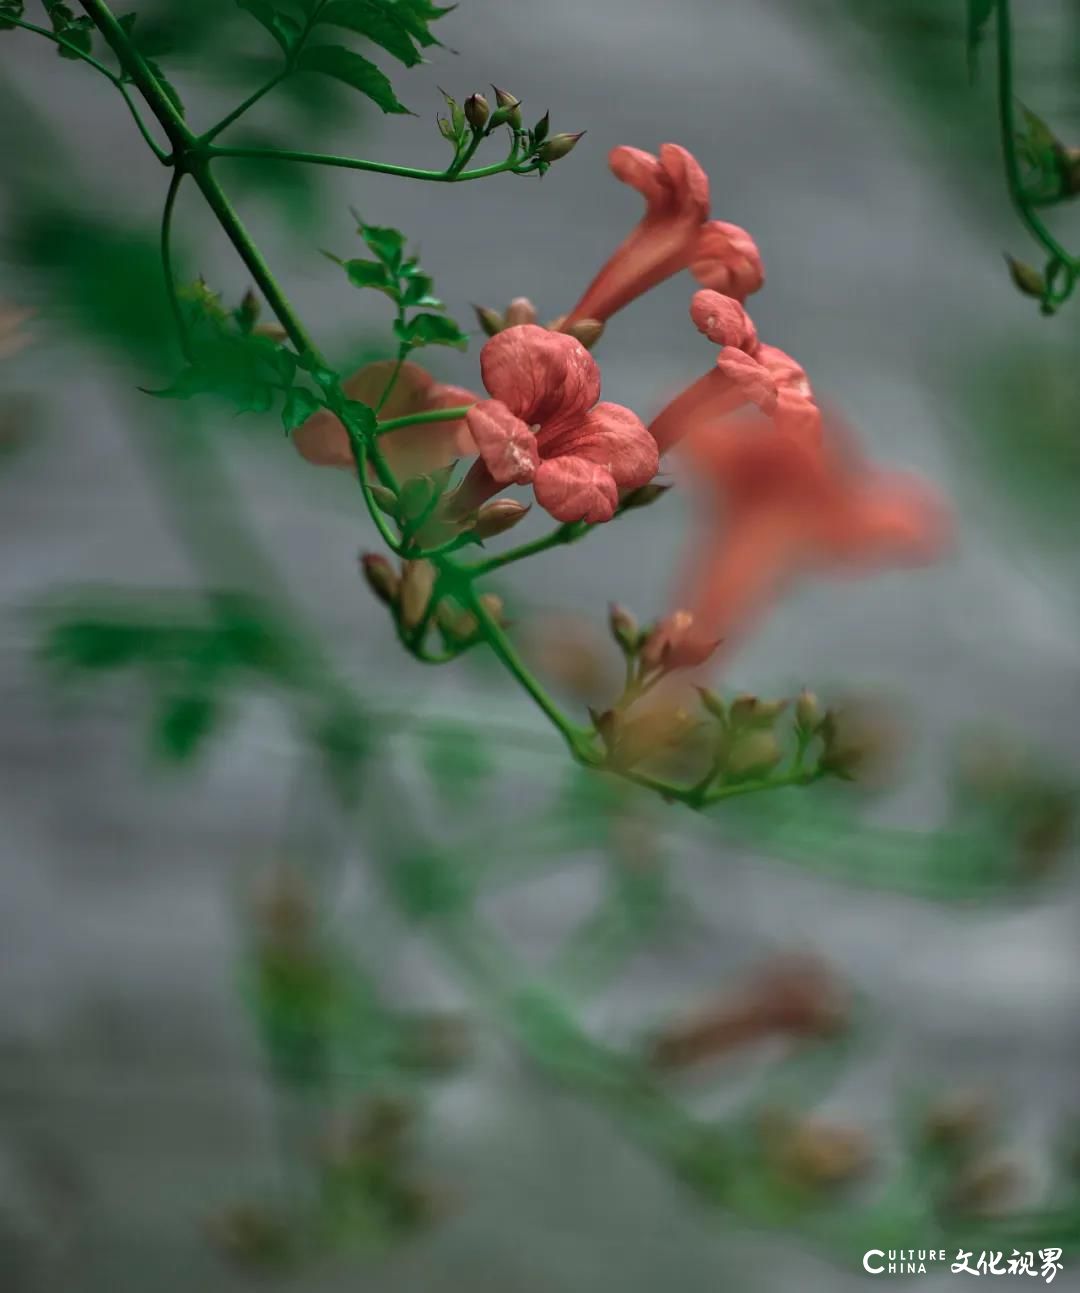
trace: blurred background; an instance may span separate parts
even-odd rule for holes
[[[446,47],[393,82],[415,117],[383,117],[365,99],[299,79],[238,123],[230,139],[434,166],[448,160],[434,123],[442,86],[459,100],[494,81],[585,140],[548,175],[436,187],[385,177],[233,162],[220,175],[304,320],[344,370],[391,353],[389,303],[351,290],[320,250],[356,255],[351,213],[407,232],[456,318],[528,294],[546,319],[566,310],[640,213],[640,199],[606,171],[609,148],[681,142],[710,173],[714,216],[746,226],[763,249],[768,285],[752,304],[760,334],[800,359],[820,393],[842,406],[876,461],[925,472],[956,500],[960,548],[935,570],[801,587],[717,680],[726,692],[857,694],[889,708],[905,734],[903,757],[879,790],[815,788],[704,819],[580,779],[525,699],[480,659],[429,671],[407,657],[356,573],[356,550],[378,546],[350,478],[304,465],[272,417],[148,400],[176,366],[155,250],[165,176],[107,82],[24,31],[0,35],[3,259],[0,263],[1,621],[0,1288],[22,1290],[234,1290],[260,1272],[285,1287],[514,1290],[840,1290],[864,1281],[862,1252],[891,1246],[1066,1247],[1080,1232],[1069,1173],[1079,1054],[1075,868],[1052,819],[967,813],[956,785],[957,745],[970,734],[997,771],[976,786],[998,811],[1018,786],[1070,785],[1078,759],[1079,306],[1048,320],[1010,285],[1001,251],[1034,260],[1006,197],[996,135],[991,34],[969,81],[962,0],[549,0],[541,6],[466,0],[434,28]],[[573,548],[542,555],[499,585],[527,649],[572,704],[583,705],[614,663],[603,625],[612,599],[648,618],[665,611],[687,519],[678,490]],[[504,950],[551,978],[600,1046],[637,1052],[662,1023],[794,954],[824,963],[845,991],[844,1026],[796,1047],[773,1035],[692,1081],[666,1080],[633,1098],[545,998],[507,1003],[477,986],[513,979]],[[196,122],[212,122],[269,74],[274,47],[259,27],[229,5],[139,4],[140,24],[173,36],[161,59]],[[613,319],[599,350],[606,396],[649,416],[712,361],[685,317],[691,280],[681,275]],[[1072,2],[1017,5],[1017,92],[1067,140],[1080,141],[1080,13]],[[922,1153],[912,1110],[974,1089],[998,1115],[963,1172]],[[194,192],[177,209],[178,264],[236,305],[250,282]],[[213,610],[263,643],[266,607],[322,644],[298,690],[217,637]],[[781,1171],[758,1170],[771,1116],[851,1132],[802,1151],[782,1129]],[[476,388],[477,337],[464,356],[441,350],[429,364],[439,378]],[[476,890],[499,947],[453,915],[457,883]],[[325,761],[363,795],[351,820],[326,788]],[[687,1142],[684,1109],[725,1127],[718,1147]],[[416,875],[393,904],[375,882],[386,858]],[[977,1204],[939,1231],[941,1194],[965,1185]],[[1009,1209],[1053,1214],[1042,1229],[1009,1229]],[[1080,1288],[1067,1254],[1056,1285]],[[298,1241],[292,1219],[319,1215]],[[513,538],[544,531],[534,515]]]

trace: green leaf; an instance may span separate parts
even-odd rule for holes
[[[471,897],[471,886],[462,871],[450,857],[432,851],[404,857],[394,863],[389,876],[391,884],[400,905],[406,913],[416,919],[449,915],[467,907]]]
[[[216,697],[206,691],[167,697],[157,718],[154,730],[155,746],[162,755],[175,762],[186,762],[192,758],[212,731],[220,716],[220,706]]]
[[[322,407],[320,402],[313,393],[302,387],[292,387],[285,400],[282,412],[282,421],[285,431],[290,432],[299,426]]]
[[[359,231],[367,245],[380,261],[396,274],[401,266],[406,236],[396,228],[367,225],[360,222]]]
[[[297,364],[294,355],[268,338],[258,335],[224,334],[199,341],[194,362],[181,372],[172,385],[160,390],[144,390],[148,394],[161,398],[187,399],[200,394],[216,395],[235,405],[240,412],[264,412],[272,406],[277,391],[291,385]]]
[[[22,18],[24,10],[23,0],[0,0],[0,30],[14,29],[14,23],[10,20]]]
[[[409,109],[399,102],[387,77],[370,61],[342,46],[319,45],[304,47],[297,60],[297,68],[322,74],[348,84],[368,97],[385,113],[409,114]]]
[[[152,74],[158,81],[162,89],[172,105],[181,117],[185,117],[185,108],[178,92],[162,71],[159,65],[154,61],[144,57],[144,61]]]
[[[438,309],[445,308],[444,303],[432,294],[433,280],[430,276],[420,273],[416,273],[409,276],[406,281],[406,287],[400,301],[403,305],[413,307],[426,307]]]
[[[45,7],[55,34],[72,46],[86,54],[91,52],[92,45],[93,25],[89,17],[83,16],[77,17],[67,4],[56,0],[44,0]],[[57,51],[60,57],[67,59],[78,59],[79,55],[72,50],[59,45]]]
[[[300,24],[290,15],[282,13],[268,0],[234,0],[240,8],[247,12],[267,30],[286,55],[290,53],[302,31]]]
[[[358,259],[341,262],[352,285],[361,288],[372,288],[386,292],[397,298],[397,285],[388,274],[386,266],[380,262]]]
[[[464,350],[468,344],[468,337],[453,320],[432,313],[421,313],[403,324],[396,322],[394,327],[395,333],[401,341],[415,347],[433,344],[451,346]]]
[[[319,13],[317,22],[351,30],[369,39],[408,67],[421,63],[423,58],[416,46],[408,24],[398,12],[399,6],[382,0],[331,0]]]
[[[363,435],[369,435],[374,432],[376,425],[376,419],[374,411],[370,406],[355,400],[348,399],[344,401],[343,410],[346,416],[355,424],[358,431]]]
[[[147,68],[158,82],[172,105],[182,118],[186,113],[178,92],[165,75],[160,66],[148,55],[156,49],[160,51],[160,42],[148,44],[144,41],[141,28],[136,35],[137,13],[131,12],[118,17],[118,23],[122,27],[137,50],[142,56]],[[131,77],[124,72],[121,79],[126,83],[131,83]]]

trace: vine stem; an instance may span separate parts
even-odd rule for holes
[[[169,164],[168,154],[156,143],[142,118],[123,81],[108,68],[92,56],[57,34],[35,24],[17,18],[5,16],[5,20],[14,26],[40,36],[65,49],[107,78],[112,85],[119,91],[147,145],[162,164]]]
[[[1012,30],[1010,0],[997,0],[998,58],[998,104],[1001,138],[1008,190],[1013,204],[1025,227],[1050,255],[1068,269],[1070,278],[1075,278],[1080,269],[1080,261],[1069,254],[1034,212],[1024,192],[1016,148],[1016,133],[1012,44]]]
[[[201,144],[207,145],[271,91],[287,77],[292,69],[288,65],[250,95],[216,124],[199,137]]]
[[[380,422],[376,430],[376,435],[380,437],[399,428],[427,423],[460,420],[467,414],[469,405],[444,409],[440,409],[418,412]],[[400,372],[400,367],[406,356],[402,355],[398,358],[396,368],[375,409],[376,414],[385,402]]]
[[[452,183],[480,179],[506,172],[526,174],[529,170],[517,169],[518,157],[512,156],[488,166],[462,172],[437,171],[338,155],[266,148],[238,148],[209,146],[208,153],[213,157],[286,161],[384,174],[438,183]]]
[[[167,296],[175,322],[182,352],[187,363],[192,362],[192,350],[186,322],[177,293],[171,250],[171,228],[175,202],[185,174],[182,169],[173,169],[162,215],[160,237],[160,252]]]

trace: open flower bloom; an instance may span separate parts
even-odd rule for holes
[[[571,336],[524,324],[503,330],[486,343],[480,355],[483,382],[491,397],[470,407],[466,422],[479,457],[452,498],[452,514],[465,515],[506,485],[532,483],[538,503],[559,521],[610,521],[618,505],[619,493],[648,483],[658,470],[658,454],[654,440],[632,410],[613,403],[600,403],[600,370],[584,346]]]
[[[750,235],[736,225],[708,221],[710,198],[708,176],[690,153],[676,144],[662,144],[658,157],[633,147],[618,146],[609,153],[609,166],[617,178],[637,189],[647,201],[644,217],[599,272],[562,324],[564,329],[588,318],[602,323],[635,298],[683,269],[690,268],[701,283],[741,299],[760,288],[764,280],[760,255]]]
[[[716,366],[667,405],[649,427],[663,453],[689,432],[708,423],[719,423],[743,405],[752,405],[772,416],[779,430],[813,442],[821,437],[821,415],[804,369],[781,349],[760,342],[752,322],[740,303],[718,292],[705,289],[694,294],[690,314],[699,331],[722,348]]]
[[[400,481],[438,469],[475,451],[464,419],[403,427],[381,438],[378,444],[392,471]],[[378,415],[382,421],[421,412],[474,404],[478,397],[465,389],[438,383],[420,366],[407,362],[402,365],[390,394]],[[346,429],[335,415],[325,408],[312,416],[294,432],[293,441],[303,457],[312,464],[355,469],[355,459]],[[342,384],[346,396],[375,408],[397,366],[394,361],[379,361],[360,370]]]
[[[720,639],[729,648],[798,576],[817,571],[852,573],[929,563],[941,555],[950,540],[951,524],[946,504],[932,488],[914,475],[874,470],[858,459],[845,428],[830,415],[820,442],[781,432],[771,420],[758,416],[729,419],[724,425],[702,424],[683,441],[682,453],[703,488],[704,504],[677,604],[692,613],[694,632],[704,645]]]

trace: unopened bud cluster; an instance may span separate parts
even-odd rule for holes
[[[490,337],[511,327],[538,323],[538,314],[536,308],[528,298],[518,297],[513,300],[504,312],[480,305],[473,306],[482,331]],[[580,319],[566,327],[563,326],[565,316],[560,316],[545,325],[549,331],[564,332],[577,340],[587,349],[591,349],[603,334],[604,324],[594,319]]]

